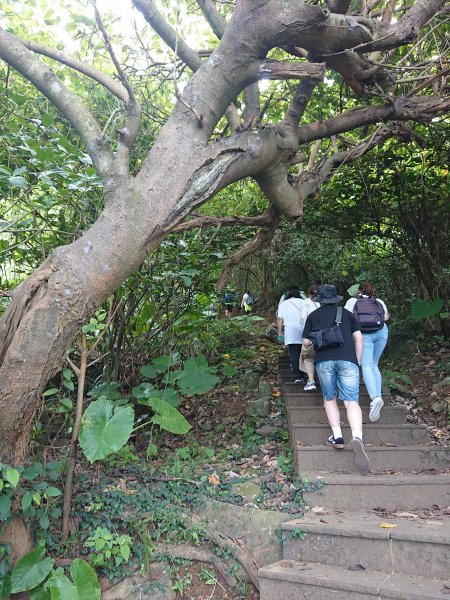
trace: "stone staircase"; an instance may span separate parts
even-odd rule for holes
[[[279,378],[285,400],[296,469],[306,487],[305,500],[312,509],[302,518],[282,523],[283,560],[259,569],[260,600],[387,600],[450,600],[450,510],[446,510],[450,505],[450,449],[430,444],[425,425],[408,424],[404,407],[385,404],[378,423],[370,423],[368,419],[369,398],[363,384],[360,395],[364,424],[364,439],[372,470],[364,475],[355,467],[351,447],[339,451],[327,445],[326,441],[330,434],[320,391],[304,393],[303,386],[293,384],[287,356],[282,355],[279,364]],[[340,402],[344,438],[348,443],[352,439],[344,408]]]

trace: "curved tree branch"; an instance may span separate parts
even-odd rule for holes
[[[195,72],[202,66],[203,62],[197,53],[193,50],[187,44],[161,15],[152,0],[132,0],[134,5],[143,15],[146,20],[164,41],[191,70]],[[230,105],[226,110],[226,115],[231,129],[237,128],[240,124],[240,118],[234,106]],[[199,115],[195,112],[195,108],[188,104],[187,107],[197,115],[197,120],[199,120]]]
[[[109,191],[114,182],[114,156],[104,137],[100,126],[86,107],[61,81],[50,68],[25,47],[20,40],[6,30],[0,29],[0,57],[12,66],[26,78],[54,104],[61,113],[73,126],[79,134],[105,186],[105,190]]]
[[[16,37],[22,44],[30,50],[59,62],[85,75],[100,84],[104,87],[125,104],[129,98],[127,90],[123,85],[91,65],[84,62],[74,56],[40,43],[30,40]]]
[[[267,220],[267,215],[265,212],[264,214],[256,217],[238,216],[222,217],[206,216],[200,216],[194,219],[182,223],[174,227],[171,231],[171,233],[179,233],[191,230],[195,228],[198,228],[214,226],[260,226],[266,224]]]
[[[226,262],[218,281],[216,288],[218,292],[222,292],[228,281],[232,271],[236,266],[240,262],[250,255],[261,251],[271,243],[279,223],[280,215],[274,207],[270,206],[267,212],[262,215],[265,219],[265,223],[255,237],[246,244]]]

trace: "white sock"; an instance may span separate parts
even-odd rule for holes
[[[373,398],[372,401],[372,402],[379,399],[379,400],[383,401],[382,400],[381,396],[377,396]]]
[[[335,439],[344,437],[342,435],[342,430],[340,426],[336,427],[332,427],[332,429],[333,435]]]
[[[362,430],[352,430],[352,437],[355,438],[360,438],[358,439],[362,440]]]

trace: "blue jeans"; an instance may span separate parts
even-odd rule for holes
[[[377,396],[381,397],[382,377],[378,365],[379,360],[387,343],[388,337],[388,326],[385,324],[382,329],[371,333],[363,333],[363,339],[364,343],[361,363],[364,382],[368,393],[371,399]]]
[[[350,401],[359,402],[359,368],[355,363],[343,360],[328,360],[316,364],[316,368],[323,394],[324,401],[334,400],[338,398],[344,401]]]

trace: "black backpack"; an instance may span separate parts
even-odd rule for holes
[[[247,293],[247,298],[246,303],[248,306],[252,306],[254,302],[254,300],[253,296],[249,293],[248,295]]]
[[[362,333],[370,333],[382,329],[384,325],[384,318],[385,312],[381,303],[373,296],[367,297],[360,297],[357,298],[353,311]]]

